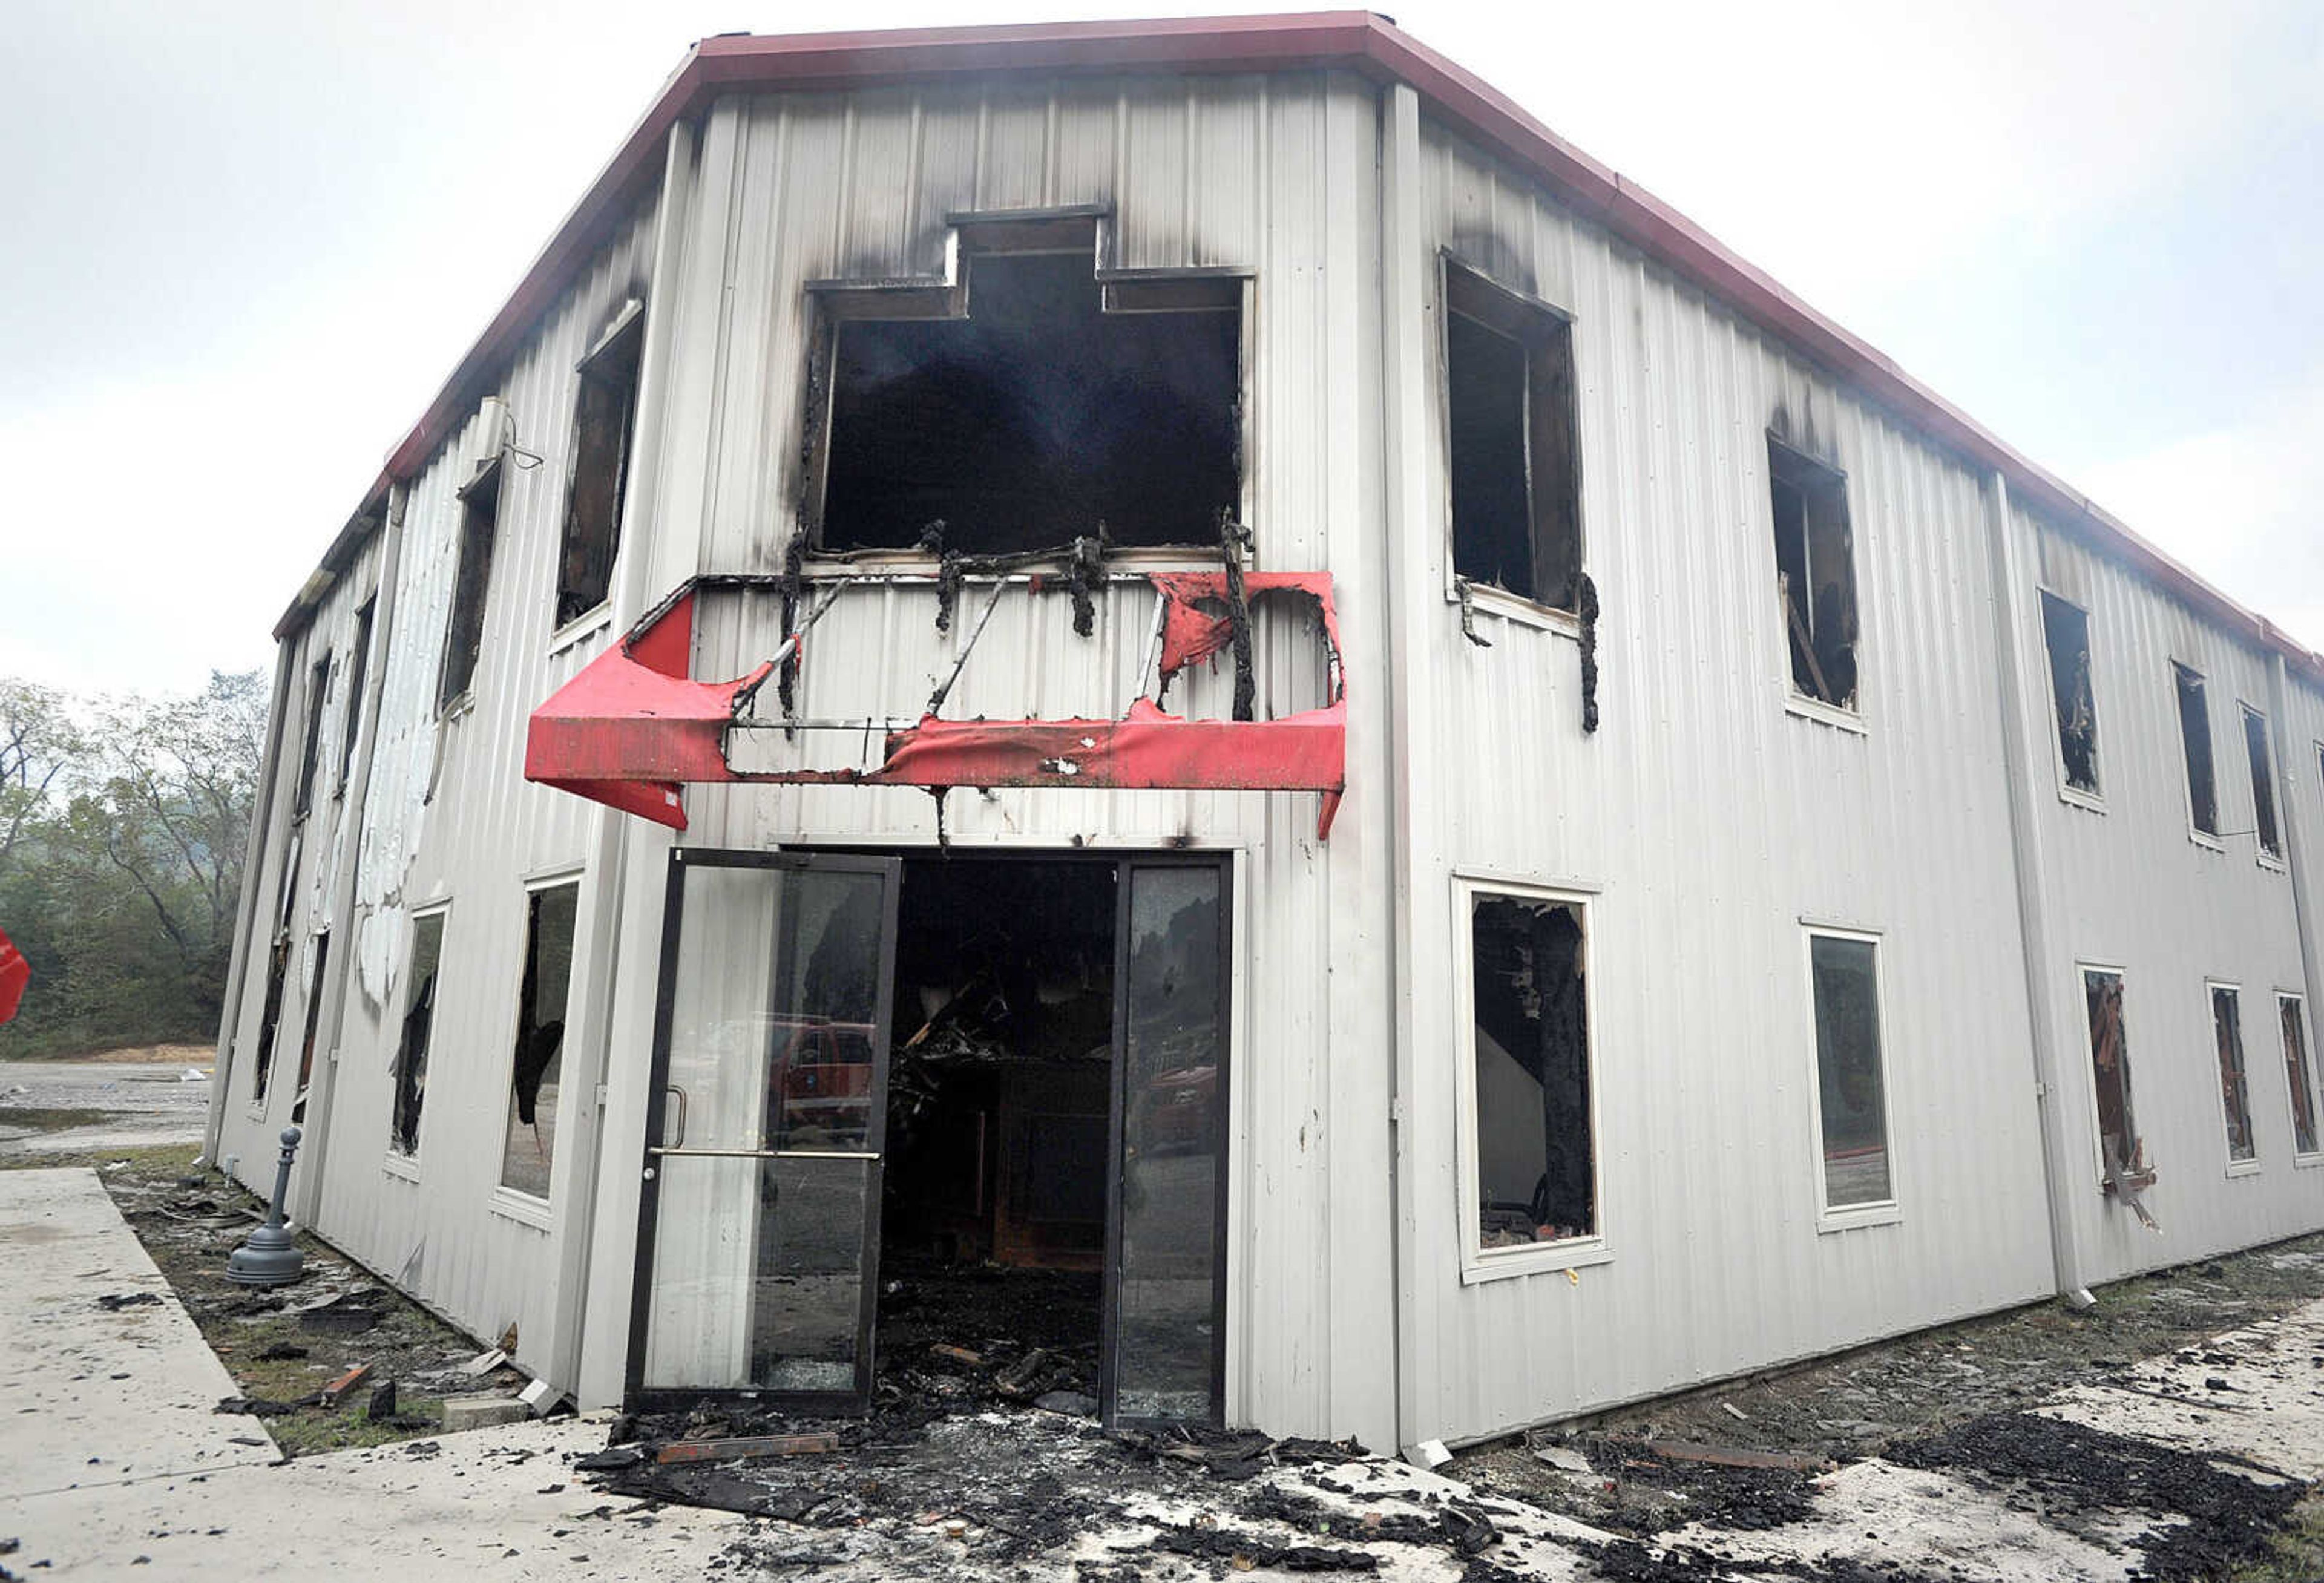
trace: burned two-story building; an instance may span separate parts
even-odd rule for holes
[[[1193,1417],[1397,1445],[1484,1436],[2324,1227],[2310,1022],[2324,667],[1669,210],[1379,16],[1342,14],[708,40],[696,45],[365,493],[280,625],[274,722],[211,1109],[211,1153],[261,1185],[283,1125],[305,1127],[293,1210],[351,1255],[587,1404],[715,1396],[843,1412],[921,1367],[931,1327],[1024,1330],[1116,1420]]]

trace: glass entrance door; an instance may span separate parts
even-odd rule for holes
[[[641,1181],[641,1230],[628,1395],[640,1407],[730,1393],[801,1413],[863,1411],[872,1385],[892,969],[900,861],[882,858],[680,851],[673,854],[666,917],[653,1079]]]

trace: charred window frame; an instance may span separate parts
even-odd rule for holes
[[[1858,713],[1860,623],[1852,530],[1844,472],[1770,434],[1766,437],[1778,615],[1794,696],[1852,714]]]
[[[2249,1088],[2240,1015],[2240,986],[2218,980],[2206,980],[2205,988],[2209,1003],[2220,1091],[2229,1174],[2237,1174],[2259,1169],[2257,1144],[2249,1101]]]
[[[807,380],[807,479],[801,508],[803,548],[825,556],[1027,555],[1102,536],[1111,549],[1218,551],[1223,518],[1242,519],[1250,272],[1238,269],[1127,271],[1108,268],[1109,224],[1093,210],[956,215],[947,276],[886,282],[837,280],[809,283],[817,320]]]
[[[2067,800],[2099,805],[2103,796],[2099,773],[2098,735],[2087,610],[2043,588],[2038,592],[2049,667],[2058,770]]]
[[[2267,716],[2249,704],[2239,703],[2243,735],[2251,781],[2254,813],[2254,830],[2260,861],[2271,867],[2282,867],[2283,849],[2278,816],[2272,747]]]
[[[503,1192],[545,1203],[549,1196],[564,1046],[580,887],[577,879],[563,878],[530,886],[527,892],[525,943],[511,1057],[510,1091],[498,1183]]]
[[[2114,966],[2081,963],[2080,970],[2096,1117],[2101,1185],[2104,1191],[2135,1207],[2137,1194],[2156,1180],[2136,1126],[2130,1057],[2127,1046],[2124,969]]]
[[[291,1117],[293,1124],[304,1124],[317,1043],[320,1030],[320,1014],[327,976],[331,935],[328,930],[319,930],[313,934],[313,961],[305,989],[304,1026]]]
[[[368,658],[374,632],[376,594],[359,608],[348,662],[342,719],[342,738],[335,796],[343,794],[350,780],[364,704],[364,692],[367,678]]]
[[[2309,1051],[2303,996],[2280,990],[2275,997],[2293,1130],[2295,1163],[2313,1164],[2324,1157],[2324,1141],[2320,1141],[2316,1073]]]
[[[452,600],[449,607],[437,699],[438,714],[447,713],[470,696],[482,648],[503,475],[501,459],[496,456],[481,465],[473,479],[458,492],[460,524]]]
[[[561,630],[595,612],[609,599],[621,535],[621,518],[632,454],[644,321],[643,301],[632,297],[578,364],[565,511],[561,533],[553,627]]]
[[[1588,970],[1591,897],[1584,894],[1484,876],[1455,876],[1457,1041],[1462,1053],[1460,1127],[1462,1279],[1468,1283],[1606,1261],[1610,1256],[1603,1232],[1591,989]]]
[[[263,1108],[266,1100],[276,1048],[292,941],[288,929],[278,930],[270,950],[267,979],[253,1074],[252,1103],[254,1108]]]
[[[401,1019],[399,1024],[395,1056],[391,1066],[389,1158],[415,1165],[420,1147],[429,1063],[440,988],[444,938],[449,908],[439,907],[414,917]]]
[[[2172,669],[2184,761],[2190,831],[2201,844],[2218,846],[2220,832],[2213,744],[2209,718],[2207,681],[2201,672],[2174,659]]]
[[[1879,934],[1812,925],[1805,929],[1815,1067],[1812,1092],[1821,1230],[1891,1222],[1901,1218],[1889,1111]]]
[[[1495,589],[1536,605],[1569,614],[1576,612],[1583,565],[1576,380],[1570,317],[1547,304],[1517,295],[1447,255],[1442,261],[1448,522],[1453,588]]]
[[[310,813],[321,741],[321,731],[327,698],[332,656],[327,649],[312,665],[306,692],[303,743],[292,812],[294,821]]]

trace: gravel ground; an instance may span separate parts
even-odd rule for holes
[[[209,1096],[210,1051],[189,1045],[183,1052],[196,1058],[186,1062],[70,1061],[14,1062],[0,1064],[0,1155],[69,1152],[96,1147],[200,1143]],[[96,1118],[68,1116],[76,1124],[57,1128],[58,1112],[102,1113]]]

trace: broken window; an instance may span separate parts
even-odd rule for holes
[[[1448,454],[1455,576],[1467,583],[1498,587],[1520,597],[1566,611],[1574,608],[1582,566],[1573,361],[1570,324],[1559,315],[1500,290],[1472,272],[1448,262],[1445,271]]]
[[[327,650],[313,665],[307,691],[305,727],[301,759],[294,798],[293,817],[302,816],[310,810],[320,742],[320,732],[329,679],[330,656]]]
[[[283,999],[291,943],[290,933],[286,930],[278,932],[270,953],[267,983],[254,1071],[253,1103],[263,1104],[266,1097]]]
[[[2050,666],[2053,705],[2062,768],[2070,788],[2094,796],[2098,795],[2098,740],[2087,612],[2044,590],[2040,595],[2043,629]]]
[[[1470,925],[1473,1001],[1473,1063],[1480,1247],[1485,1251],[1594,1235],[1597,1229],[1587,1017],[1583,904],[1481,891],[1471,897]]]
[[[1767,441],[1780,614],[1784,630],[1794,691],[1804,697],[1851,711],[1856,706],[1858,621],[1845,475],[1835,468],[1791,447],[1771,434]]]
[[[407,1156],[417,1155],[433,1020],[438,992],[438,979],[446,914],[438,910],[415,920],[404,1010],[392,1075],[392,1152]]]
[[[295,1123],[304,1123],[307,1099],[310,1085],[324,990],[330,935],[327,930],[315,934],[314,960],[306,991],[305,1026],[291,1120]]]
[[[2209,994],[2230,1162],[2248,1162],[2256,1158],[2256,1145],[2250,1116],[2243,1044],[2240,1029],[2239,993],[2233,986],[2211,985]]]
[[[613,567],[619,543],[620,516],[632,444],[644,317],[641,305],[632,300],[595,349],[579,364],[569,482],[559,560],[555,624],[561,627],[589,612],[609,598]]]
[[[438,699],[439,712],[468,694],[481,653],[486,602],[495,539],[502,474],[499,459],[493,458],[460,491],[461,523],[452,603],[448,617]]]
[[[2278,994],[2282,1047],[2290,1094],[2297,1154],[2306,1155],[2319,1151],[2319,1139],[2314,1075],[2309,1061],[2304,1033],[2303,1002],[2298,995]]]
[[[2281,861],[2283,853],[2277,819],[2267,717],[2246,704],[2240,707],[2251,779],[2255,814],[2255,831],[2260,851],[2269,859]]]
[[[1812,931],[1810,943],[1825,1208],[1837,1210],[1889,1201],[1894,1196],[1887,1144],[1876,941],[1860,936]]]
[[[361,720],[369,649],[373,633],[376,598],[365,602],[357,612],[355,633],[348,664],[346,697],[343,707],[343,731],[337,787],[344,791],[350,777]]]
[[[854,304],[835,326],[819,548],[835,552],[933,548],[977,554],[1024,552],[1103,533],[1116,546],[1218,546],[1222,520],[1238,508],[1240,282],[1194,277],[1127,302],[1122,283],[1100,288],[1085,226],[1076,253],[973,253],[966,261],[965,318],[874,319]]]
[[[2083,980],[2100,1139],[2102,1169],[2107,1190],[2130,1198],[2154,1179],[2135,1125],[2130,1068],[2125,1035],[2123,975],[2117,971],[2084,968]]]
[[[577,881],[535,889],[529,894],[527,935],[512,1066],[512,1091],[500,1185],[540,1200],[549,1197],[578,892]]]
[[[2186,768],[2191,828],[2204,834],[2216,837],[2219,832],[2211,737],[2209,727],[2206,683],[2201,674],[2174,660],[2172,664]]]

